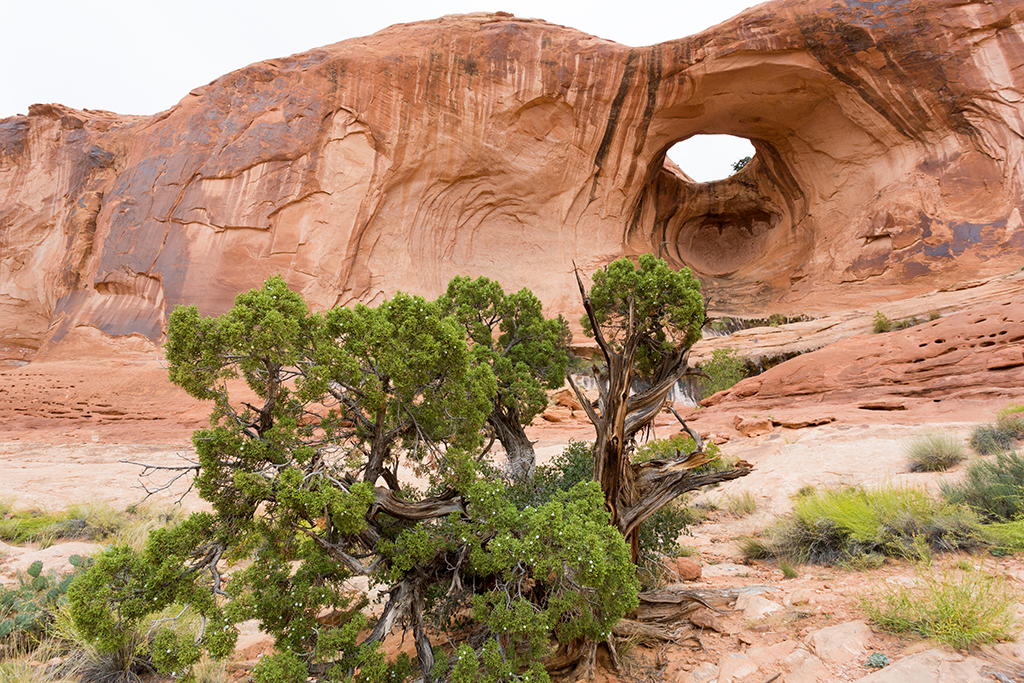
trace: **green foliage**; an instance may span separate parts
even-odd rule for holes
[[[637,351],[636,368],[641,377],[649,377],[681,347],[688,348],[700,339],[704,318],[704,305],[700,285],[687,267],[675,272],[669,268],[665,261],[649,254],[639,256],[637,267],[627,257],[617,260],[595,273],[589,295],[597,323],[613,348],[618,348],[628,332],[631,305],[636,329],[642,331],[642,342]],[[595,335],[589,318],[585,316],[580,320],[585,333],[590,336]]]
[[[522,425],[529,424],[547,405],[546,389],[554,389],[563,385],[569,358],[568,348],[571,337],[566,321],[560,316],[551,320],[544,317],[540,300],[526,288],[514,294],[506,294],[498,282],[482,277],[473,280],[468,277],[458,276],[450,281],[446,293],[436,301],[443,313],[453,315],[465,329],[471,344],[474,361],[491,366],[498,383],[495,410],[511,415]]]
[[[729,347],[715,349],[712,353],[712,358],[697,367],[708,376],[700,379],[701,398],[706,398],[720,391],[730,388],[747,376],[746,360],[739,355],[735,348]]]
[[[873,331],[876,333],[883,333],[891,331],[894,329],[892,320],[880,311],[876,310],[873,320]]]
[[[884,556],[920,558],[932,551],[948,551],[981,547],[984,541],[978,518],[965,508],[933,501],[921,490],[886,487],[872,491],[856,488],[817,491],[795,498],[793,512],[767,531],[764,538],[748,540],[743,550],[748,557],[779,557],[803,563],[819,563],[823,564],[876,562]]]
[[[980,455],[990,455],[1013,451],[1016,445],[1013,435],[993,424],[984,424],[973,428],[969,441],[971,448]]]
[[[1015,606],[1019,597],[1004,577],[973,569],[938,573],[930,571],[922,572],[916,583],[910,586],[891,586],[865,597],[862,604],[869,617],[884,629],[899,633],[917,633],[932,640],[960,649],[968,649],[987,643],[1011,638],[1018,628]]]
[[[867,659],[865,663],[865,668],[873,668],[880,669],[889,665],[890,661],[889,657],[883,653],[879,652],[873,652]]]
[[[744,168],[753,158],[749,156],[745,156],[734,162],[731,165],[734,173],[738,172]]]
[[[892,331],[905,329],[920,324],[922,321],[915,317],[911,317],[898,320],[892,320],[880,311],[876,311],[873,320],[873,331],[876,333],[883,333]]]
[[[982,531],[989,546],[989,551],[994,555],[1000,556],[1015,553],[1024,552],[1024,518],[1007,522],[989,522],[982,527]]]
[[[1020,404],[1012,404],[998,411],[995,424],[998,429],[1007,434],[1016,440],[1024,439],[1024,405]]]
[[[942,484],[943,495],[950,504],[966,504],[988,521],[1010,522],[1024,516],[1024,458],[1014,452],[998,452],[994,460],[980,460],[972,463],[968,466],[964,479],[958,483]]]
[[[914,439],[905,445],[904,449],[908,462],[910,472],[933,472],[944,471],[962,462],[967,457],[961,439],[953,435],[945,434],[925,434]]]
[[[54,620],[56,611],[66,595],[75,575],[89,565],[90,561],[79,556],[72,556],[71,561],[77,572],[64,576],[59,576],[52,572],[43,573],[43,562],[36,560],[23,574],[18,573],[18,586],[0,586],[0,653],[24,646],[28,642],[39,641],[49,630]]]
[[[307,679],[307,669],[305,661],[293,652],[287,651],[263,657],[257,665],[253,672],[253,683],[304,683]]]
[[[141,551],[119,544],[107,550],[69,592],[74,627],[102,653],[139,651],[162,671],[186,672],[204,654],[220,658],[231,651],[240,621],[255,619],[274,637],[278,654],[265,660],[254,675],[258,681],[304,680],[312,672],[321,680],[402,681],[412,669],[408,658],[388,662],[375,639],[363,640],[365,596],[354,594],[346,580],[361,572],[403,604],[408,624],[458,622],[473,634],[452,658],[435,648],[435,675],[454,680],[546,680],[540,660],[556,642],[606,637],[613,623],[636,605],[637,579],[624,539],[610,523],[599,489],[591,482],[514,493],[486,475],[494,468],[479,461],[484,426],[500,390],[532,412],[539,401],[531,393],[564,371],[564,327],[557,321],[543,321],[537,300],[526,292],[504,297],[485,281],[460,280],[439,303],[400,293],[375,308],[360,305],[315,314],[276,276],[259,288],[239,295],[233,308],[219,318],[202,318],[195,307],[176,309],[171,316],[166,347],[171,379],[195,397],[214,402],[209,426],[193,435],[198,463],[195,487],[214,509],[152,533]],[[177,624],[189,615],[205,620],[202,632],[187,638]],[[224,587],[217,566],[221,559],[244,560]],[[424,476],[430,487],[422,491],[397,478],[409,468]],[[141,631],[150,636],[133,646],[132,637]],[[471,307],[487,319],[472,323]],[[549,359],[528,365],[544,352]]]

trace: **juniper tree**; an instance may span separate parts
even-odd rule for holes
[[[153,660],[164,671],[185,671],[205,650],[221,657],[231,651],[240,621],[255,618],[276,640],[278,654],[263,659],[256,672],[257,680],[400,681],[411,675],[408,662],[386,660],[378,643],[400,624],[412,630],[422,680],[546,680],[545,657],[584,639],[605,640],[616,620],[636,606],[638,586],[628,550],[603,509],[600,488],[590,481],[539,505],[517,510],[502,484],[479,475],[483,424],[493,410],[497,384],[490,365],[473,361],[462,324],[423,298],[399,294],[377,306],[314,313],[276,276],[259,288],[239,296],[232,310],[217,318],[202,317],[194,307],[176,309],[170,317],[166,350],[171,380],[196,398],[213,402],[209,425],[193,435],[195,487],[213,511],[195,514],[179,526],[152,533],[142,553],[118,546],[105,553],[71,589],[72,616],[79,631],[103,651],[123,647],[132,628],[145,631]],[[345,581],[361,575],[383,586],[384,608],[374,622],[362,613],[367,601]],[[438,626],[458,614],[462,644],[450,654],[430,644],[428,621]],[[173,614],[196,611],[205,624],[197,639],[181,637],[164,611],[174,605]],[[225,560],[240,561],[225,580]]]
[[[535,456],[533,445],[523,429],[548,405],[546,389],[556,389],[564,384],[571,336],[567,324],[561,316],[551,319],[544,318],[541,301],[526,288],[514,294],[506,294],[498,282],[482,277],[476,279],[460,276],[450,281],[446,292],[438,301],[444,311],[452,313],[465,329],[475,361],[489,366],[495,374],[498,389],[487,421],[506,452],[511,477],[516,480],[531,476],[534,470]]]
[[[699,339],[706,312],[700,286],[687,267],[675,272],[664,261],[648,254],[640,255],[637,266],[625,257],[594,273],[592,286],[588,294],[577,271],[577,280],[586,313],[581,322],[585,333],[595,338],[606,365],[597,373],[599,400],[596,408],[584,399],[576,384],[572,385],[597,432],[594,447],[594,478],[601,486],[612,521],[631,546],[632,560],[637,561],[639,524],[686,491],[747,474],[746,468],[707,472],[695,470],[713,459],[703,451],[700,436],[689,430],[697,448],[691,453],[680,453],[674,458],[634,463],[630,457],[636,434],[650,425],[664,405],[671,389],[686,372],[690,347]]]

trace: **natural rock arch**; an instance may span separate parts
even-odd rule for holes
[[[392,27],[377,34],[246,67],[193,91],[172,109],[151,117],[128,117],[42,105],[0,124],[0,333],[19,358],[87,326],[113,335],[140,334],[159,344],[172,305],[195,302],[207,315],[224,312],[235,295],[278,271],[316,307],[379,299],[400,289],[433,296],[457,273],[500,278],[506,289],[533,288],[552,312],[579,312],[573,292],[573,262],[588,273],[620,256],[652,251],[696,271],[716,305],[738,313],[765,309],[817,312],[916,293],[1017,268],[1023,254],[1021,162],[1024,152],[1024,17],[1012,0],[967,5],[953,0],[839,4],[818,0],[780,0],[756,7],[702,34],[643,48],[630,48],[562,27],[500,13],[467,15]],[[730,179],[697,186],[664,165],[665,151],[674,141],[705,132],[748,137],[757,149],[756,160]]]

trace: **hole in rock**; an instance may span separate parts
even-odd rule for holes
[[[737,172],[755,156],[755,150],[750,141],[744,138],[728,135],[696,135],[672,145],[666,155],[690,177],[699,183],[710,182],[726,178]]]

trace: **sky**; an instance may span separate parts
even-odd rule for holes
[[[0,14],[6,29],[0,47],[0,118],[26,113],[31,103],[59,103],[81,109],[102,109],[124,114],[152,114],[172,107],[192,89],[254,62],[297,53],[350,38],[369,34],[393,24],[435,18],[447,14],[486,11],[508,11],[520,17],[540,18],[628,45],[642,46],[695,34],[759,3],[754,0],[589,0],[329,0],[174,0],[56,0],[36,1],[0,0]],[[713,146],[686,155],[670,153],[685,171],[700,181],[727,176],[731,162],[754,153],[748,142],[738,139],[732,147]],[[709,160],[695,165],[694,158]]]

